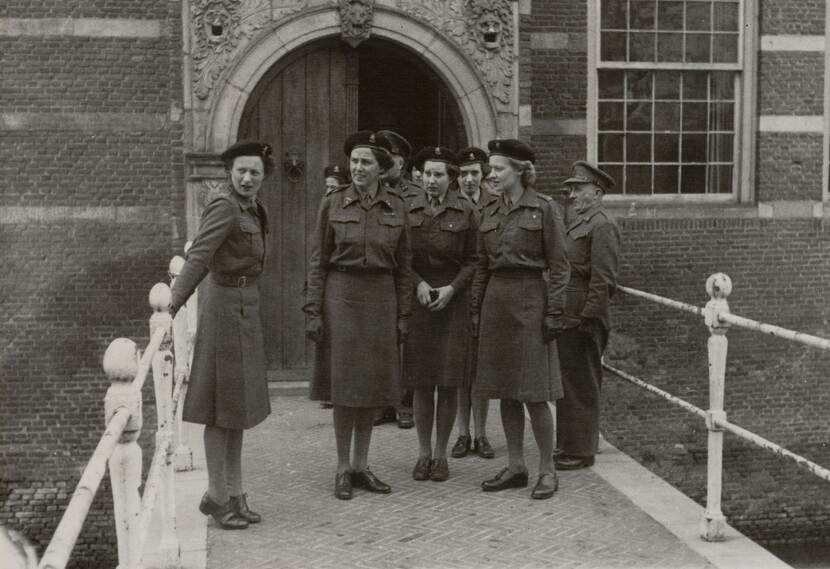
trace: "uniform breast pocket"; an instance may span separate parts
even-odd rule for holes
[[[590,260],[590,252],[591,242],[589,232],[577,229],[568,233],[566,241],[566,250],[568,258],[572,265],[572,272],[579,272],[586,267]]]
[[[381,236],[384,242],[389,246],[394,248],[397,244],[404,229],[404,219],[397,215],[383,214],[378,218],[378,222],[381,232]]]
[[[346,214],[342,213],[332,213],[329,218],[330,225],[334,232],[336,242],[341,243],[353,243],[358,240],[360,233],[360,225],[361,219],[359,215]]]
[[[463,250],[466,230],[470,227],[466,219],[445,219],[440,222],[439,227],[438,238],[442,247],[446,249],[459,252]]]
[[[239,221],[239,226],[243,239],[249,250],[251,256],[256,259],[260,259],[264,254],[264,239],[262,231],[255,221],[246,218]]]
[[[487,220],[482,222],[479,228],[479,232],[484,243],[485,250],[490,253],[494,253],[498,250],[499,232],[499,221]]]
[[[517,224],[518,228],[515,234],[518,241],[515,245],[525,254],[529,254],[534,255],[539,253],[543,250],[542,235],[542,229],[543,221],[542,214],[538,211],[532,211],[519,219]]]

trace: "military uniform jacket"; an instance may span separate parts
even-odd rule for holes
[[[548,197],[539,194],[531,189],[526,189],[517,203],[510,209],[502,196],[492,197],[482,209],[478,237],[478,258],[471,288],[471,311],[474,315],[479,313],[490,273],[496,271],[514,271],[529,270],[548,271],[545,316],[559,316],[564,312],[565,288],[569,278],[569,266],[565,251],[564,223],[558,210]]]
[[[204,277],[211,271],[222,276],[235,277],[242,276],[253,277],[262,273],[265,254],[265,236],[268,232],[268,218],[266,209],[258,199],[247,204],[231,189],[209,202],[202,215],[198,234],[187,253],[187,260],[173,287],[171,304],[176,310],[184,304]]]
[[[403,199],[387,185],[381,184],[374,199],[369,203],[361,202],[361,195],[354,186],[350,184],[327,195],[321,201],[316,224],[317,229],[309,265],[307,300],[303,310],[310,315],[320,315],[327,274],[329,270],[380,271],[388,270],[394,277],[397,299],[398,319],[406,319],[410,315],[411,299],[408,293],[411,286],[411,253],[408,221]]]
[[[457,192],[449,189],[442,204],[432,213],[426,193],[422,190],[412,193],[407,201],[411,231],[413,284],[417,286],[421,281],[426,281],[433,286],[445,286],[445,282],[439,283],[433,282],[434,276],[440,278],[446,275],[454,275],[449,283],[457,292],[466,287],[471,280],[475,269],[477,246],[478,215],[473,204]]]
[[[618,262],[621,238],[620,230],[614,219],[601,208],[599,203],[572,220],[567,229],[566,245],[568,257],[571,264],[571,277],[567,287],[566,295],[564,323],[566,327],[577,327],[582,319],[595,319],[601,322],[606,330],[610,329],[609,303],[617,284]]]

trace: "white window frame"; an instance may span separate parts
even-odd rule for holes
[[[587,0],[588,15],[587,42],[587,100],[586,111],[587,133],[587,159],[596,164],[598,160],[598,69],[635,69],[732,70],[738,73],[735,92],[735,166],[733,170],[733,192],[729,194],[608,194],[605,199],[611,202],[623,202],[640,201],[658,203],[706,203],[753,204],[755,196],[755,164],[757,121],[756,100],[757,56],[759,31],[758,0],[741,0],[740,19],[741,37],[738,63],[680,64],[661,62],[606,62],[599,66],[601,0]]]

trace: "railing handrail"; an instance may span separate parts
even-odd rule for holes
[[[701,537],[708,541],[719,541],[724,539],[726,522],[721,510],[722,478],[723,431],[728,431],[745,440],[785,458],[789,459],[823,480],[830,481],[830,469],[825,468],[753,432],[727,421],[724,405],[726,359],[728,342],[726,336],[727,330],[732,326],[753,330],[784,339],[830,351],[830,340],[816,336],[757,321],[730,313],[727,299],[732,289],[731,279],[723,273],[715,273],[706,280],[706,289],[710,299],[704,308],[625,286],[618,286],[616,290],[674,309],[702,316],[710,332],[708,342],[709,374],[709,410],[704,410],[670,393],[610,365],[603,359],[603,367],[625,380],[659,396],[705,420],[708,432],[707,455],[707,490],[706,507],[701,520]]]

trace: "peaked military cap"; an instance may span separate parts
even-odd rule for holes
[[[324,168],[324,178],[334,177],[339,179],[344,182],[348,179],[348,175],[345,168],[339,165],[335,164],[333,165],[329,165]]]
[[[497,155],[501,155],[515,160],[524,161],[535,162],[535,153],[529,145],[518,139],[497,139],[488,142],[488,147],[490,156]]]
[[[407,160],[412,152],[412,148],[409,142],[402,136],[391,130],[379,130],[377,133],[387,138],[391,144],[390,153],[401,156]]]
[[[413,159],[413,164],[418,170],[423,171],[423,168],[426,161],[430,161],[443,162],[449,164],[457,165],[456,155],[452,150],[446,147],[438,146],[432,147],[425,147],[417,153]]]
[[[387,137],[378,132],[378,133],[368,130],[363,130],[354,133],[347,138],[344,144],[344,151],[346,156],[350,156],[353,149],[360,147],[370,148],[391,153],[391,143]]]
[[[222,161],[227,163],[240,156],[257,156],[265,161],[271,157],[272,153],[272,147],[266,143],[255,141],[241,141],[232,145],[223,152],[220,157]]]
[[[614,188],[615,182],[612,177],[597,167],[586,161],[575,161],[572,166],[572,172],[570,177],[564,181],[564,185],[573,184],[589,183],[596,185],[605,193]]]
[[[486,153],[483,149],[476,147],[468,147],[458,151],[456,158],[457,162],[459,166],[477,163],[485,164],[489,161]]]

